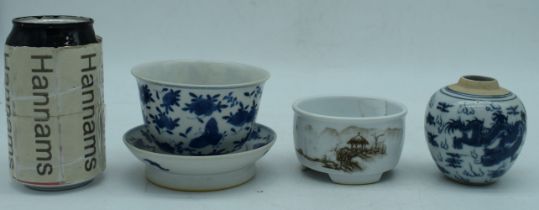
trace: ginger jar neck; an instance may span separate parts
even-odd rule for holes
[[[500,87],[497,80],[493,78],[484,76],[470,75],[462,76],[456,84],[449,85],[448,88],[454,91],[463,93],[467,94],[483,96],[499,96],[506,95],[510,93],[507,89]]]

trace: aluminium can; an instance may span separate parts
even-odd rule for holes
[[[102,49],[101,38],[96,35],[93,29],[93,18],[70,16],[31,16],[13,19],[13,28],[6,41],[4,57],[4,65],[5,99],[7,119],[7,133],[9,161],[9,167],[14,180],[33,189],[42,190],[63,190],[75,188],[89,183],[105,169],[105,148]]]

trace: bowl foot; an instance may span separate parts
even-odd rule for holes
[[[383,173],[378,173],[380,174],[362,175],[353,175],[333,174],[329,174],[331,180],[335,183],[339,184],[356,185],[369,184],[377,182],[380,180]]]
[[[146,169],[146,178],[152,183],[160,187],[174,190],[185,191],[211,191],[222,190],[238,186],[249,181],[255,174],[255,164],[233,171],[215,174],[208,174],[204,175],[198,174],[176,174],[153,167],[149,166]]]

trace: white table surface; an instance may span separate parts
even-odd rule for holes
[[[0,138],[5,146],[0,147],[0,209],[180,209],[491,209],[536,209],[539,204],[539,153],[534,150],[538,148],[539,92],[539,3],[532,1],[487,1],[413,1],[409,3],[380,1],[376,3],[363,1],[247,1],[157,1],[150,3],[143,1],[88,2],[52,1],[56,6],[36,1],[0,1],[0,33],[3,41],[11,27],[10,18],[24,15],[63,13],[95,17],[96,30],[105,38],[105,80],[107,159],[107,170],[88,186],[64,192],[42,192],[30,190],[10,180],[7,163],[7,149],[3,91],[0,91]],[[133,65],[143,62],[171,58],[194,58],[243,62],[268,69],[273,76],[265,85],[257,121],[274,129],[278,135],[276,144],[257,164],[257,175],[253,180],[236,188],[214,192],[197,193],[172,191],[154,186],[144,179],[144,166],[124,146],[121,139],[124,132],[142,123],[135,80],[128,72]],[[464,74],[479,74],[493,76],[505,87],[515,92],[525,103],[528,113],[528,131],[523,150],[510,171],[496,184],[478,187],[457,184],[444,178],[431,159],[423,131],[424,112],[430,95],[443,86],[452,83]],[[295,156],[292,135],[292,102],[299,98],[314,95],[352,95],[385,97],[400,101],[408,107],[406,138],[401,159],[396,168],[385,175],[379,183],[361,186],[334,185],[326,175],[302,169]]]

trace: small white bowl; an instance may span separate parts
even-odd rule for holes
[[[314,170],[328,174],[333,182],[343,184],[367,184],[379,181],[383,173],[394,168],[398,162],[403,147],[406,107],[400,103],[384,99],[377,98],[334,96],[316,97],[299,100],[292,106],[295,112],[294,123],[294,138],[297,156],[300,162],[305,166]]]
[[[126,132],[123,140],[125,144],[135,156],[146,164],[146,178],[156,185],[166,188],[184,191],[209,191],[225,189],[240,185],[250,180],[255,174],[255,162],[268,152],[274,143],[276,138],[276,134],[272,129],[260,124],[255,124],[248,141],[239,149],[231,153],[220,155],[198,156],[188,156],[169,154],[163,151],[146,136],[144,129],[146,129],[144,125],[138,126]]]

